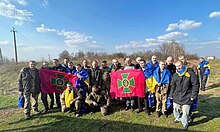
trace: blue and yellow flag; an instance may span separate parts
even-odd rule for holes
[[[89,79],[89,75],[87,71],[83,69],[82,70],[78,72],[77,70],[75,73],[76,74],[80,74],[82,77],[82,79],[79,79],[75,82],[78,84],[76,86],[77,88],[80,87],[81,80],[82,82],[83,80],[88,87],[90,86],[89,83],[90,85]]]
[[[169,70],[165,68],[161,73],[161,78],[159,74],[160,67],[158,67],[153,73],[152,80],[152,84],[150,88],[149,86],[149,88],[151,92],[155,92],[155,86],[160,83],[161,84],[169,84],[171,82],[172,78],[172,76]]]
[[[151,61],[146,64],[144,72],[146,85],[150,90],[152,90],[153,78],[152,78],[154,70],[155,70],[159,67],[159,63],[157,61],[154,65],[152,61]],[[154,92],[153,90],[152,92]]]

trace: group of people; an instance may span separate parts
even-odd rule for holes
[[[124,66],[116,59],[112,59],[112,63],[109,67],[106,61],[102,61],[100,67],[97,61],[92,61],[91,66],[88,65],[88,62],[85,58],[82,63],[74,66],[73,62],[66,58],[63,60],[63,64],[60,64],[58,59],[53,59],[53,66],[50,67],[48,62],[43,62],[41,69],[53,70],[77,75],[80,81],[76,87],[72,83],[68,83],[66,89],[62,93],[41,93],[41,85],[39,80],[44,79],[39,77],[39,69],[36,68],[36,61],[29,61],[29,66],[24,68],[20,71],[18,83],[19,85],[19,95],[25,97],[24,110],[26,119],[30,118],[31,105],[30,96],[33,99],[32,104],[34,113],[38,113],[38,97],[40,93],[42,101],[44,105],[44,113],[50,109],[54,109],[54,94],[56,100],[57,108],[64,112],[68,111],[71,112],[75,111],[75,116],[78,117],[86,111],[92,113],[100,110],[102,115],[107,115],[109,111],[109,107],[113,105],[111,102],[115,101],[117,105],[121,104],[125,106],[125,110],[133,110],[137,107],[137,112],[145,111],[147,115],[151,115],[155,108],[157,117],[163,116],[168,117],[170,109],[173,109],[173,113],[175,118],[174,122],[176,123],[181,122],[183,126],[183,130],[187,130],[190,117],[192,111],[191,106],[198,96],[199,88],[203,91],[205,90],[207,80],[210,73],[210,63],[201,57],[198,66],[192,65],[186,61],[185,55],[180,55],[174,64],[173,59],[170,55],[166,61],[158,61],[157,56],[153,55],[151,59],[148,63],[141,57],[136,57],[136,64],[133,64],[131,58],[126,58]],[[129,70],[134,69],[142,70],[145,76],[146,82],[145,98],[136,97],[118,98],[110,98],[110,86],[111,82],[110,73],[122,70]],[[166,106],[168,97],[172,102],[172,108]],[[50,103],[48,106],[48,94],[50,98]],[[148,101],[150,97],[155,101]],[[201,81],[199,83],[199,76]]]

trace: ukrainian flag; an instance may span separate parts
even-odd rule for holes
[[[151,92],[153,93],[156,91],[154,90],[153,89],[153,75],[154,69],[155,71],[157,67],[158,69],[159,65],[158,62],[154,64],[153,65],[152,61],[151,61],[147,63],[145,67],[144,73],[146,80],[145,78],[146,85]]]
[[[162,72],[161,75],[161,79],[159,73],[160,67],[158,67],[154,72],[152,78],[152,85],[151,90],[155,92],[155,86],[160,83],[161,84],[167,84],[171,83],[172,77],[172,76],[169,70],[165,68]]]
[[[82,77],[82,82],[83,80],[88,87],[90,86],[89,75],[87,71],[82,69],[79,73],[77,70],[75,74],[80,74]]]

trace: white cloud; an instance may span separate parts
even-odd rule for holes
[[[24,22],[31,21],[31,17],[33,16],[33,13],[26,10],[21,10],[17,9],[15,5],[14,5],[9,2],[10,3],[4,2],[0,2],[0,16],[2,16],[12,19],[16,20],[15,21],[15,25],[22,25]]]
[[[68,46],[76,48],[78,47],[82,47],[87,48],[85,47],[92,48],[100,48],[100,46],[95,43],[97,43],[95,40],[94,41],[92,36],[85,35],[84,33],[82,33],[71,31],[67,31],[64,29],[63,29],[60,31],[56,29],[46,27],[44,24],[41,24],[41,26],[36,28],[37,31],[43,33],[50,32],[54,32],[58,35],[64,37],[64,41],[67,45]]]
[[[202,22],[197,22],[193,20],[189,20],[185,19],[187,20],[181,20],[177,23],[173,23],[169,24],[167,29],[165,30],[167,31],[171,31],[175,29],[186,30],[190,30],[198,27],[202,25]]]
[[[186,33],[176,32],[173,32],[159,36],[155,38],[146,38],[145,41],[147,42],[139,41],[131,41],[126,44],[119,45],[115,46],[115,49],[132,49],[136,48],[134,49],[141,48],[139,49],[146,48],[156,46],[166,42],[169,42],[173,40],[177,41],[181,40],[189,35]]]
[[[0,40],[0,45],[8,45],[10,42],[6,40]]]
[[[64,36],[66,40],[64,42],[68,45],[78,45],[80,44],[89,42],[92,38],[92,36],[88,36],[84,34],[76,32],[71,31],[67,31],[63,30],[62,31],[57,33],[58,35],[63,36]]]
[[[115,46],[116,51],[117,50],[122,49],[138,49],[139,48],[140,49],[149,47],[157,45],[159,43],[148,43],[141,41],[131,41],[126,44],[119,45]]]
[[[171,31],[177,28],[178,28],[178,23],[172,23],[170,24],[169,24],[167,29],[165,30],[167,31]]]
[[[17,0],[18,4],[19,4],[23,6],[27,6],[29,4],[24,0]]]
[[[220,18],[220,11],[218,12],[216,11],[209,14],[210,19],[211,18],[216,18],[214,17],[219,18]]]
[[[169,41],[181,39],[186,37],[189,35],[187,33],[177,32],[170,32],[172,33],[165,34],[157,37],[157,40],[161,41],[159,42],[164,41]]]
[[[44,24],[41,24],[41,26],[36,28],[37,31],[42,33],[49,32],[57,32],[56,29],[48,28],[46,28]]]

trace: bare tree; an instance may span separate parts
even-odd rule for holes
[[[162,55],[162,59],[165,59],[169,56],[171,56],[175,59],[177,59],[180,54],[185,54],[185,50],[183,45],[177,42],[173,41],[169,42],[167,42],[162,44],[162,45],[159,46],[159,51],[160,51]]]

